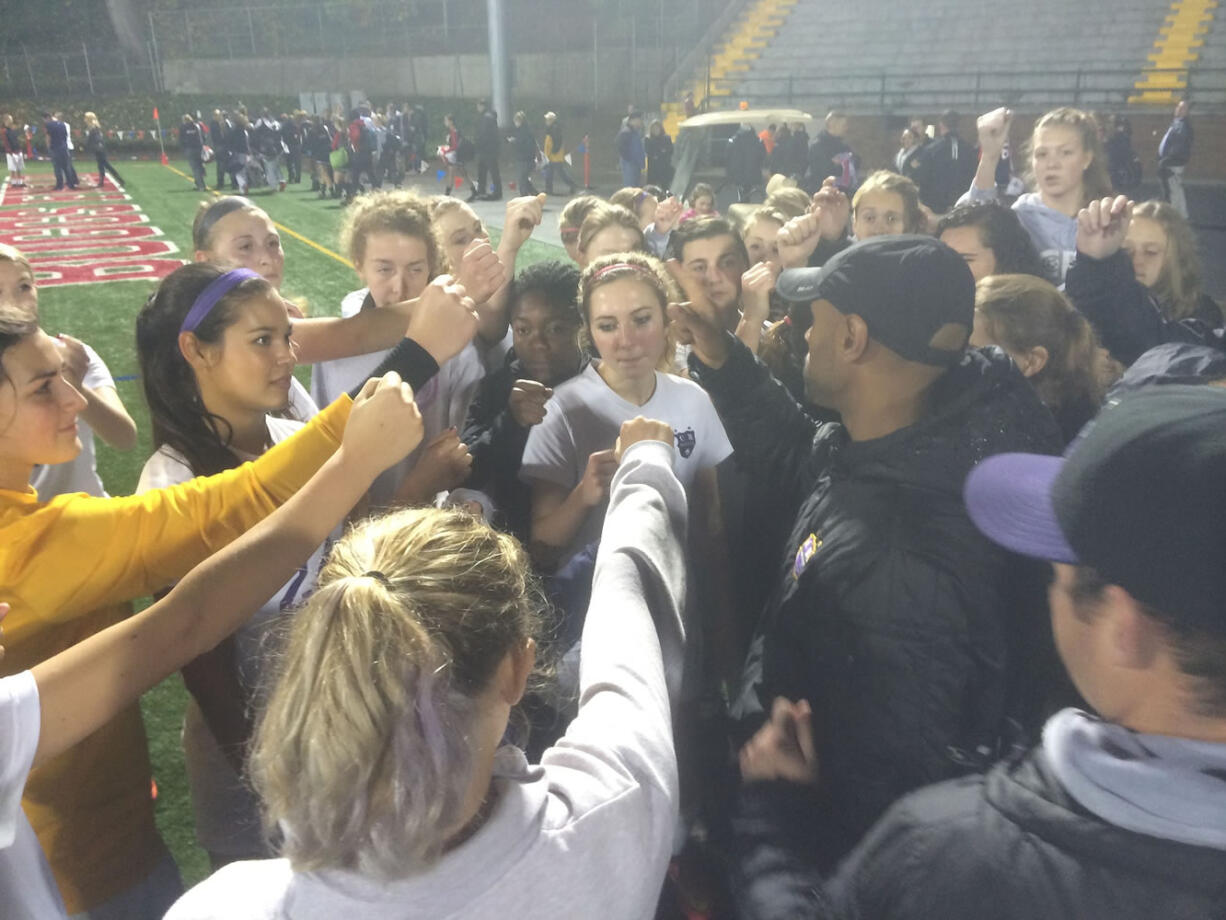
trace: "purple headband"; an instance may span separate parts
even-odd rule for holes
[[[236,286],[244,281],[254,279],[263,280],[262,276],[248,268],[238,268],[226,272],[212,281],[197,297],[182,323],[180,332],[193,332],[205,319],[220,299]]]

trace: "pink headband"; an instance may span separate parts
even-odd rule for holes
[[[643,266],[625,262],[617,262],[606,266],[594,273],[589,280],[589,284],[604,275],[615,270],[628,269],[640,274],[655,277],[654,272]]]

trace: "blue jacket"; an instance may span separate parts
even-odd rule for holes
[[[1192,127],[1187,118],[1176,118],[1172,122],[1159,145],[1159,166],[1164,168],[1171,167],[1186,166],[1190,159],[1193,137]]]
[[[645,166],[646,156],[642,134],[627,124],[619,130],[616,140],[618,154],[620,159],[635,165],[640,169]]]
[[[48,139],[49,151],[67,151],[68,147],[68,138],[67,127],[63,122],[53,119],[45,122],[44,126]]]

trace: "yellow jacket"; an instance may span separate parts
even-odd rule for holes
[[[555,149],[552,135],[547,131],[544,139],[543,152],[546,158],[550,162],[564,162],[567,151],[562,145]]]
[[[12,606],[4,625],[6,653],[0,664],[2,675],[18,674],[131,613],[130,601],[173,583],[203,559],[256,524],[300,488],[338,447],[352,402],[345,395],[317,415],[303,430],[252,462],[223,473],[131,497],[97,498],[83,494],[61,495],[43,504],[32,489],[23,493],[0,490],[0,596]],[[80,744],[30,773],[22,803],[51,865],[70,914],[96,907],[144,879],[165,852],[154,829],[148,751],[138,705],[134,705]]]

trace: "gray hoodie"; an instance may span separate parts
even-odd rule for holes
[[[1226,851],[1226,745],[1160,735],[1141,734],[1070,708],[1052,717],[1043,729],[1043,750],[1058,779],[1070,795],[1086,809],[1111,825],[1157,838]]]

